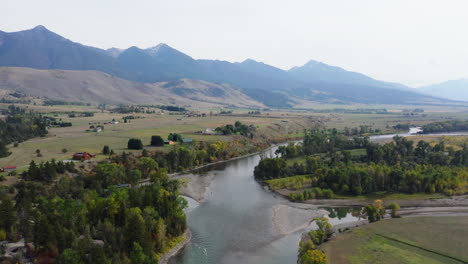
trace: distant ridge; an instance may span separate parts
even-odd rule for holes
[[[456,100],[468,101],[468,79],[461,79],[457,80],[450,80],[442,83],[436,84],[431,85],[419,88],[420,91],[430,95],[449,99]]]
[[[105,50],[83,45],[64,38],[40,25],[32,29],[9,33],[0,31],[0,67],[23,67],[39,69],[54,69],[88,71],[100,71],[132,82],[150,83],[188,79],[199,80],[221,84],[228,84],[239,88],[248,96],[270,107],[293,107],[299,102],[350,104],[354,103],[377,104],[438,104],[455,103],[448,100],[421,94],[403,85],[375,80],[365,75],[311,60],[303,66],[293,68],[287,71],[250,59],[238,63],[216,60],[196,60],[164,43],[145,49],[133,47],[124,50],[115,48]]]

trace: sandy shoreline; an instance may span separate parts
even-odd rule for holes
[[[272,223],[274,233],[280,235],[287,235],[305,229],[310,225],[314,218],[322,217],[328,214],[327,210],[322,209],[318,209],[314,206],[315,207],[298,207],[285,204],[279,204],[272,207]]]
[[[177,175],[172,177],[173,179],[184,180],[188,181],[187,183],[182,185],[180,188],[181,193],[185,196],[192,198],[200,203],[204,202],[210,186],[215,175],[216,174],[202,175],[204,176],[192,174],[185,174],[183,175]]]

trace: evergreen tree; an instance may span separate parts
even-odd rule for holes
[[[7,148],[5,143],[2,141],[0,141],[0,158],[2,157],[6,157],[10,155],[12,153],[10,152],[9,152]]]
[[[143,144],[141,140],[140,139],[133,138],[129,139],[129,140],[127,145],[128,149],[136,150],[140,150],[143,149]]]
[[[105,145],[103,148],[102,153],[105,155],[109,155],[110,154],[110,150],[109,146]]]
[[[152,136],[151,139],[151,146],[162,146],[164,145],[164,141],[162,137],[160,136]]]

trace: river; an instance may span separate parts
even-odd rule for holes
[[[176,258],[172,259],[170,263],[198,264],[241,263],[245,264],[256,263],[268,263],[275,264],[296,263],[297,257],[298,244],[302,233],[305,229],[296,230],[287,234],[282,234],[276,230],[272,220],[275,209],[278,205],[283,205],[287,208],[292,205],[289,201],[266,190],[254,180],[253,171],[260,160],[260,155],[255,155],[248,157],[219,164],[204,168],[196,173],[198,177],[212,177],[211,183],[204,202],[197,206],[195,201],[189,199],[190,208],[187,212],[188,224],[192,232],[192,240]],[[333,223],[337,223],[353,221],[353,217],[347,217],[340,220],[334,218]],[[302,221],[291,214],[286,221],[294,223]],[[274,153],[275,148],[268,150],[268,154]],[[318,210],[311,208],[307,208],[303,210]]]
[[[285,212],[280,223],[292,226],[306,225],[290,232],[279,232],[275,221],[278,205],[283,205],[282,209],[298,206],[265,189],[254,180],[253,172],[255,167],[260,162],[260,154],[251,156],[213,165],[201,169],[188,176],[195,177],[208,177],[206,181],[210,183],[203,202],[200,204],[189,198],[190,207],[187,211],[187,221],[193,235],[191,241],[177,257],[171,259],[170,264],[255,264],[276,264],[296,263],[298,246],[301,236],[304,231],[313,227],[307,224],[313,217],[304,216],[300,211],[324,213],[316,207],[303,208]],[[330,222],[334,225],[358,220],[349,213],[341,219],[333,218]],[[381,135],[370,137],[373,142],[387,139],[396,135]],[[411,136],[418,130],[411,130],[410,132],[399,135],[401,136]],[[266,150],[265,155],[272,155],[276,148]],[[447,133],[457,135],[461,134],[468,135],[468,133]],[[298,216],[302,214],[302,218]]]
[[[395,136],[398,136],[405,137],[418,135],[418,133],[422,131],[421,127],[411,127],[409,131],[405,133],[391,134],[379,135],[371,136],[369,137],[371,141],[378,142],[386,140],[391,139]],[[454,132],[447,132],[439,133],[421,134],[419,135],[428,136],[463,136],[468,135],[468,132],[464,131],[458,131]]]

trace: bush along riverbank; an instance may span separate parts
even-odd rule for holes
[[[309,231],[307,234],[304,234],[300,242],[299,249],[298,264],[324,264],[328,263],[328,258],[324,252],[320,249],[318,247],[329,239],[333,233],[332,230],[332,225],[329,223],[327,218],[315,218],[314,221],[318,229]]]
[[[374,143],[365,138],[359,138],[349,139],[335,130],[311,130],[306,133],[302,144],[292,144],[278,148],[276,158],[263,159],[255,169],[255,178],[268,186],[273,190],[286,195],[293,201],[301,201],[318,198],[332,198],[336,197],[370,195],[378,193],[397,193],[410,194],[423,193],[428,194],[441,193],[449,196],[466,194],[468,190],[468,146],[464,145],[458,151],[451,148],[446,148],[443,142],[431,145],[423,140],[416,143],[403,137],[395,136],[392,142],[384,144]]]

